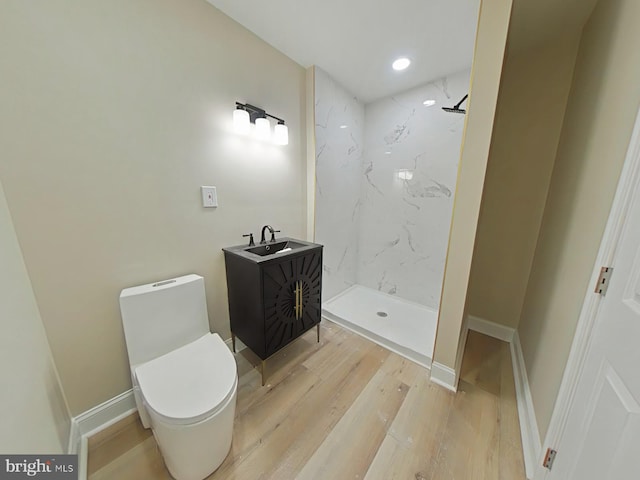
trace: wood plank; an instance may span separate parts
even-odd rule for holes
[[[291,370],[290,374],[279,383],[270,388],[264,387],[257,390],[257,400],[247,402],[250,406],[235,419],[231,451],[217,472],[221,472],[219,478],[226,478],[234,468],[235,464],[239,462],[253,450],[260,447],[263,438],[280,425],[304,395],[316,385],[318,378],[303,365],[298,365]]]
[[[474,331],[469,331],[461,371],[460,378],[469,384],[474,385],[496,396],[500,395],[501,356],[503,352],[501,346],[506,344],[505,342],[495,339]]]
[[[327,322],[327,325],[333,325],[335,332],[329,342],[320,350],[303,362],[305,366],[316,373],[321,378],[326,378],[331,374],[332,368],[338,362],[350,361],[345,356],[345,352],[358,352],[362,353],[370,350],[374,344],[356,334],[345,329],[340,329],[334,324]],[[379,350],[386,350],[376,345]]]
[[[431,478],[454,398],[453,393],[430,382],[422,372],[416,372],[416,382],[410,389],[402,405],[365,477],[366,480],[408,479],[422,479]]]
[[[514,386],[509,350],[506,343],[471,332],[463,363],[463,377],[457,395],[430,383],[424,369],[341,327],[326,322],[320,346],[303,343],[278,358],[270,387],[261,387],[259,372],[244,355],[236,355],[240,375],[232,451],[219,469],[210,476],[210,480],[279,479],[348,478],[434,480],[484,479],[525,480]],[[122,424],[91,439],[89,458],[91,480],[114,479],[170,479],[150,431],[127,419]],[[309,338],[315,342],[315,332],[308,332]]]
[[[498,397],[478,387],[460,380],[459,388],[454,400],[431,477],[427,477],[435,480],[482,479],[498,479],[497,461],[499,428],[498,419]]]
[[[136,412],[110,427],[89,438],[88,447],[92,454],[88,456],[87,469],[87,474],[90,475],[99,470],[109,463],[114,458],[120,456],[152,436],[151,430],[143,427],[138,414]]]
[[[92,480],[138,480],[143,479],[166,480],[173,480],[165,466],[156,444],[154,438],[151,436],[100,469],[89,477]]]
[[[298,426],[291,431],[298,431],[296,438],[291,438],[288,432],[282,432],[286,438],[273,438],[276,443],[288,444],[288,449],[278,456],[275,464],[267,474],[265,478],[281,479],[296,478],[305,465],[343,417],[379,369],[380,364],[391,353],[372,344],[370,350],[364,353],[361,360],[344,362],[337,364],[335,369],[327,370],[327,378],[303,411],[297,412],[292,420],[292,424]],[[358,352],[354,351],[348,354],[356,356]]]
[[[297,477],[306,479],[351,478],[362,478],[376,454],[407,393],[409,386],[379,370],[342,418],[306,464]]]

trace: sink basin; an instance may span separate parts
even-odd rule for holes
[[[298,256],[318,248],[322,248],[322,245],[317,244],[303,240],[287,237],[282,237],[273,242],[269,242],[253,246],[249,246],[246,244],[223,248],[226,259],[230,256],[236,257],[255,264],[263,264],[275,262],[279,262],[286,259],[290,255]]]
[[[273,255],[279,253],[283,254],[286,252],[307,246],[307,245],[289,240],[272,243],[269,243],[245,249],[245,251],[258,255],[263,256]]]

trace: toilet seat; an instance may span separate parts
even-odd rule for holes
[[[193,424],[212,416],[219,410],[225,407],[228,401],[235,393],[237,386],[237,369],[234,357],[219,335],[208,333],[201,338],[159,357],[136,367],[134,372],[143,397],[147,405],[163,422],[177,425]]]

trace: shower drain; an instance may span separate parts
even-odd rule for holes
[[[383,318],[388,316],[387,312],[381,311],[376,312],[377,316],[382,317],[383,317]]]

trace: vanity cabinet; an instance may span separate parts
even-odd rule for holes
[[[264,360],[310,329],[319,324],[321,319],[322,253],[322,245],[295,240],[300,247],[287,252],[261,256],[248,253],[246,247],[234,247],[224,249],[231,331],[233,336],[238,338],[259,357]]]

